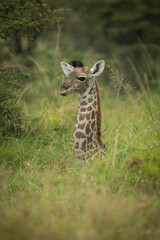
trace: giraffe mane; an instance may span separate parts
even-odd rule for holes
[[[71,65],[74,67],[84,67],[83,61],[82,63],[80,60],[74,60],[70,62],[70,66]]]
[[[96,78],[95,81],[96,86],[97,98],[98,107],[97,120],[97,138],[98,142],[101,147],[106,148],[106,145],[102,142],[101,135],[101,117],[102,119],[101,110],[101,105],[100,94],[98,84]]]

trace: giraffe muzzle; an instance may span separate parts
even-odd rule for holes
[[[66,84],[65,84],[61,85],[61,86],[59,90],[59,94],[63,96],[66,96],[67,95],[67,91],[68,89]]]
[[[59,90],[59,94],[63,96],[66,96],[67,95],[67,91],[65,91]]]
[[[60,95],[65,96],[67,95],[66,91],[65,93],[63,93],[59,92]]]

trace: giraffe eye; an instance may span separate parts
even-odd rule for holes
[[[78,77],[78,80],[81,81],[81,82],[86,80],[86,78],[84,77]]]

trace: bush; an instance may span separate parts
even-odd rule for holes
[[[25,118],[24,115],[23,110],[24,106],[20,98],[23,92],[22,84],[21,86],[18,82],[18,79],[21,78],[28,77],[29,75],[22,74],[18,68],[5,68],[1,66],[0,71],[0,126],[2,134],[3,135],[13,132],[17,134],[23,130],[24,130],[24,126],[23,123]]]

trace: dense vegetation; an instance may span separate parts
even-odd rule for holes
[[[0,239],[6,240],[41,239],[130,239],[159,239],[160,233],[160,179],[159,175],[160,163],[160,121],[159,46],[155,45],[156,55],[151,47],[151,43],[157,44],[159,33],[153,27],[153,36],[148,36],[148,45],[136,42],[134,44],[138,46],[140,58],[135,62],[136,56],[128,55],[131,68],[129,75],[125,61],[121,59],[119,54],[114,54],[118,48],[124,55],[131,46],[129,42],[124,44],[124,48],[118,39],[112,56],[107,49],[103,51],[98,47],[100,39],[96,39],[96,44],[87,43],[89,35],[85,34],[75,42],[73,34],[74,23],[80,19],[82,23],[87,20],[87,10],[89,17],[93,9],[93,3],[97,8],[96,19],[93,20],[96,32],[97,26],[96,21],[100,22],[104,34],[103,41],[111,42],[112,32],[107,36],[103,30],[104,22],[107,11],[117,9],[128,17],[128,12],[133,1],[124,8],[126,1],[117,1],[96,1],[87,1],[84,6],[84,1],[77,1],[76,5],[71,1],[70,7],[63,0],[56,4],[44,5],[45,9],[56,9],[72,7],[67,14],[64,22],[55,21],[56,25],[43,33],[39,32],[33,47],[28,49],[31,40],[23,39],[19,29],[20,42],[22,51],[18,55],[15,47],[18,40],[13,41],[13,34],[7,41],[1,40],[0,45],[1,49],[0,82],[0,218]],[[98,59],[104,59],[106,63],[105,71],[98,79],[101,93],[102,105],[102,117],[103,141],[109,143],[105,158],[98,158],[93,162],[76,165],[72,149],[72,137],[78,106],[78,96],[74,94],[64,97],[58,95],[59,86],[64,80],[64,75],[60,67],[60,62],[62,60],[68,62],[74,59],[84,60],[85,65],[91,67]],[[143,16],[142,12],[148,12],[148,4],[144,10],[144,1],[138,1],[140,10],[139,15]],[[25,37],[29,37],[35,29],[33,24],[33,29],[26,28]],[[38,5],[35,11],[43,11],[43,5]],[[144,17],[148,25],[154,20],[152,16],[150,21]],[[118,19],[116,27],[124,25]],[[85,11],[85,17],[81,20],[80,15]],[[117,14],[108,14],[108,16],[116,18]],[[105,9],[103,4],[109,4],[110,8]],[[156,13],[156,8],[153,8],[150,14]],[[90,27],[91,22],[87,22],[86,29]],[[14,1],[18,4],[24,1]],[[66,28],[70,23],[71,29]],[[110,25],[114,20],[110,18]],[[32,5],[32,0],[27,3]],[[86,45],[80,44],[86,41]],[[110,30],[114,29],[113,24]],[[118,3],[119,8],[115,8]]]

